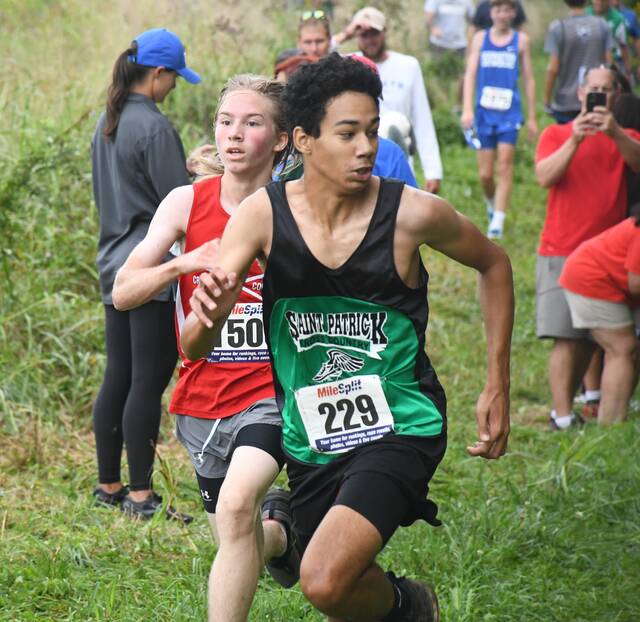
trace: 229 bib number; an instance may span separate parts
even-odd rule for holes
[[[362,375],[343,380],[299,389],[295,394],[296,401],[312,450],[324,453],[344,453],[362,444],[379,438],[393,431],[394,422],[379,377],[375,375]]]
[[[338,400],[335,405],[329,402],[323,402],[318,405],[318,411],[320,415],[326,417],[325,424],[325,430],[326,434],[333,434],[358,429],[362,426],[369,427],[374,426],[379,420],[379,416],[372,398],[368,395],[359,395],[353,400],[346,398]],[[358,416],[356,420],[354,419],[356,412]],[[337,416],[340,423],[335,422]]]

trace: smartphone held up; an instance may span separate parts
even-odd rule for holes
[[[606,107],[607,101],[607,94],[603,92],[588,92],[586,98],[586,112],[593,112],[594,108],[599,106]]]

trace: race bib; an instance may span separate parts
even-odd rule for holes
[[[364,375],[343,380],[302,388],[295,392],[296,401],[312,450],[317,452],[337,454],[346,452],[364,443],[378,439],[394,430],[393,419],[378,375]]]
[[[485,86],[482,91],[480,100],[480,104],[483,108],[491,110],[504,111],[508,110],[511,108],[513,97],[513,91],[510,89],[489,86]]]
[[[262,303],[237,303],[229,316],[213,349],[207,358],[208,362],[219,363],[245,363],[270,362],[265,336],[262,314]]]

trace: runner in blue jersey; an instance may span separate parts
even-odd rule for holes
[[[463,111],[461,122],[464,129],[476,128],[480,144],[478,155],[479,175],[485,197],[489,219],[488,236],[495,239],[502,237],[504,222],[510,199],[512,187],[513,163],[518,132],[523,123],[523,115],[518,85],[520,69],[523,75],[527,104],[527,125],[529,137],[532,141],[538,132],[535,114],[535,82],[531,63],[530,40],[526,33],[516,31],[511,27],[516,14],[516,4],[514,0],[491,0],[491,16],[494,24],[491,29],[477,32],[472,39],[464,81]],[[494,183],[494,166],[497,160],[498,181]]]

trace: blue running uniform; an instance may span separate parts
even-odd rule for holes
[[[519,70],[519,33],[515,31],[510,42],[504,46],[497,46],[493,44],[487,29],[480,54],[476,85],[476,102],[475,119],[477,131],[484,148],[495,148],[495,142],[508,142],[514,144],[517,137],[517,132],[524,122],[518,86]]]

